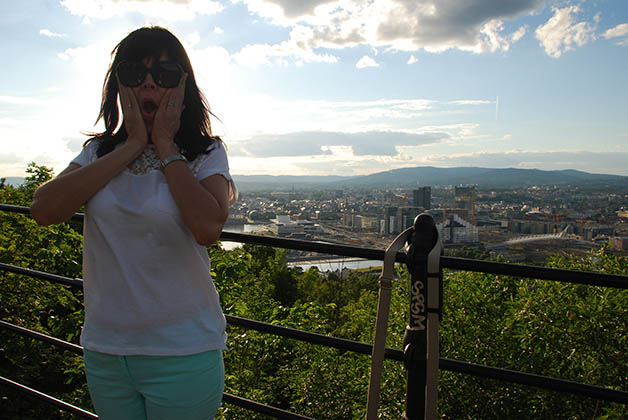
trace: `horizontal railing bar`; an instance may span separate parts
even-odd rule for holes
[[[563,392],[597,399],[628,404],[628,392],[550,377],[459,361],[442,358],[439,361],[439,368],[449,371],[536,387],[549,390]],[[229,325],[245,328],[321,345],[368,355],[372,355],[372,345],[365,343],[318,334],[230,315],[225,315]],[[385,358],[404,362],[404,353],[399,349],[386,348],[385,353]]]
[[[439,369],[476,376],[499,380],[587,397],[608,401],[628,404],[628,392],[550,377],[448,359],[442,357],[439,362]],[[365,343],[318,334],[234,316],[230,315],[225,315],[230,326],[234,326],[282,336],[307,342],[368,355],[372,354],[372,345]],[[0,328],[6,328],[18,333],[71,351],[78,354],[82,354],[82,347],[21,327],[0,320]],[[386,348],[385,357],[397,361],[404,361],[404,356],[401,350]]]
[[[30,208],[25,206],[12,205],[8,204],[0,204],[0,211],[5,211],[24,214],[30,216]],[[69,220],[76,221],[83,221],[84,217],[84,213],[75,213]]]
[[[628,277],[591,272],[583,272],[568,270],[550,269],[539,267],[481,261],[460,258],[442,257],[444,267],[473,271],[574,282],[575,283],[624,288],[628,288]],[[626,402],[628,393],[570,381],[479,365],[445,359],[440,359],[441,368],[495,379],[511,378],[508,381],[555,390],[559,386],[567,392],[588,396],[595,394],[598,398],[618,402]],[[312,247],[326,247],[319,252],[329,253],[330,248],[337,248],[347,256],[354,256],[372,259],[383,259],[383,251],[349,246],[343,246],[319,242],[311,242],[282,238],[276,238],[224,232],[228,239],[265,245],[308,250]],[[243,318],[231,317],[231,323],[265,332],[269,332],[314,343],[352,351],[364,354],[370,354],[371,345],[366,344],[267,324],[263,326],[253,327],[257,321],[247,320]],[[80,279],[74,279],[0,263],[0,268],[15,272],[69,285],[80,287],[82,282]],[[387,349],[386,357],[397,360],[403,360],[403,355],[399,350]],[[13,211],[6,207],[19,208],[19,212],[28,213],[28,208],[8,205],[0,205],[0,210]],[[405,262],[405,254],[398,253],[397,259]],[[356,255],[364,251],[370,252],[370,254]],[[76,218],[83,217],[77,213]],[[615,395],[608,397],[609,392]]]
[[[345,339],[304,331],[282,326],[230,315],[225,315],[229,325],[254,330],[260,332],[268,333],[299,340],[314,344],[320,345],[367,355],[371,355],[372,351],[372,345],[366,343]],[[403,361],[403,355],[402,351],[386,348],[386,357],[394,360]]]
[[[315,420],[314,418],[308,417],[287,411],[274,407],[262,404],[258,402],[241,397],[238,397],[228,393],[223,393],[223,401],[249,410],[268,415],[279,419],[294,420]]]
[[[440,261],[443,268],[462,270],[512,276],[564,282],[587,285],[628,289],[628,276],[615,275],[596,272],[588,272],[550,268],[535,266],[495,262],[443,256]],[[220,239],[228,241],[249,243],[260,245],[352,257],[383,261],[385,251],[380,249],[367,248],[316,241],[310,241],[228,232],[222,232]],[[26,214],[30,214],[28,207],[3,204],[0,204],[0,210]],[[406,263],[406,253],[398,252],[395,258],[395,262]],[[84,215],[77,212],[71,219],[76,220],[82,220]]]
[[[256,235],[223,231],[220,237],[221,240],[282,248],[336,255],[383,261],[385,251],[380,249],[360,247],[333,243],[321,241],[308,241],[295,239]],[[396,261],[402,263],[406,261],[405,253],[399,252],[396,256]]]
[[[550,268],[535,266],[504,263],[443,256],[441,259],[442,266],[446,268],[461,270],[519,277],[532,278],[595,286],[628,289],[628,276],[608,274],[604,273]]]
[[[98,416],[92,413],[41,392],[21,384],[0,376],[0,383],[4,384],[45,402],[49,403],[56,406],[65,411],[70,412],[80,417],[90,419],[98,419]]]
[[[443,268],[471,271],[556,281],[589,285],[628,289],[628,276],[616,275],[594,272],[587,272],[526,265],[512,264],[443,256],[440,260]],[[312,242],[294,239],[280,238],[229,232],[222,232],[221,239],[230,241],[250,243],[261,245],[353,257],[384,261],[384,250],[319,242]],[[407,263],[406,253],[398,252],[395,258],[395,262]]]
[[[5,204],[0,204],[0,210],[9,212],[25,214],[30,215],[30,208],[28,207],[15,205]]]
[[[0,320],[0,328],[8,329],[22,335],[59,347],[79,355],[83,355],[83,349],[81,346],[38,332],[22,327]]]
[[[233,395],[229,393],[223,393],[223,402],[263,414],[271,416],[278,419],[287,420],[315,420],[315,419],[259,403],[255,401]],[[98,419],[98,416],[92,413],[36,390],[23,385],[0,376],[0,383],[7,385],[19,391],[56,406],[65,411],[70,412],[83,418],[92,419]]]
[[[277,408],[259,403],[251,400],[236,396],[232,394],[223,393],[223,401],[247,409],[269,415],[279,419],[294,420],[314,420],[314,419]],[[83,355],[83,348],[78,345],[61,340],[57,338],[22,327],[0,320],[0,328],[4,328],[30,338],[50,344],[63,350],[67,350],[79,355]]]
[[[82,288],[83,284],[82,280],[78,279],[74,279],[67,277],[49,273],[40,271],[17,266],[4,263],[0,263],[0,270],[8,271],[13,273],[25,275],[35,277],[41,279],[47,280],[53,282],[71,286],[73,287]]]
[[[588,384],[565,380],[553,377],[544,376],[506,369],[441,358],[439,361],[439,368],[444,370],[492,379],[520,384],[540,388],[547,390],[573,394],[584,397],[625,404],[628,404],[628,392]]]

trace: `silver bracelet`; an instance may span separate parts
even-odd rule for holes
[[[175,161],[180,160],[187,162],[187,159],[182,155],[178,153],[173,155],[169,156],[162,160],[160,160],[160,163],[162,170],[169,164]]]

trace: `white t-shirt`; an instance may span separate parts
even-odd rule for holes
[[[187,355],[209,350],[226,348],[225,318],[219,304],[219,297],[210,276],[210,262],[206,248],[197,243],[192,233],[186,228],[162,171],[150,164],[139,172],[126,168],[87,201],[84,223],[83,275],[84,279],[85,318],[80,342],[86,349],[115,355]],[[199,181],[216,173],[224,176],[230,184],[231,201],[235,200],[235,189],[229,171],[226,151],[220,143],[215,143],[208,154],[200,154],[189,166]],[[72,162],[84,166],[95,160],[98,141],[91,141]],[[135,162],[157,162],[154,146],[149,146]]]

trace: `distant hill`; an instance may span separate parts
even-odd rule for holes
[[[391,186],[433,185],[438,186],[464,184],[476,185],[484,187],[506,187],[540,185],[566,185],[571,184],[575,185],[602,182],[616,183],[621,182],[628,182],[628,177],[624,177],[612,175],[594,174],[573,170],[547,171],[535,169],[519,169],[513,168],[497,169],[473,167],[440,168],[430,167],[417,167],[415,168],[406,168],[388,171],[343,181],[345,185]]]
[[[25,179],[26,178],[20,177],[0,177],[0,178],[4,178],[7,180],[5,181],[6,185],[8,185],[16,187],[24,183]]]
[[[628,185],[628,177],[624,176],[601,174],[593,174],[576,170],[544,171],[546,170],[506,168],[499,169],[472,167],[439,168],[433,167],[416,167],[391,170],[364,176],[343,177],[333,176],[281,176],[233,175],[240,191],[282,190],[287,191],[293,189],[327,189],[405,187],[421,186],[472,185],[501,188],[540,185],[578,185],[613,184]]]
[[[506,168],[500,169],[473,167],[440,168],[428,166],[396,169],[363,176],[305,176],[233,175],[238,189],[243,192],[252,191],[286,191],[304,189],[380,188],[393,187],[410,188],[416,186],[478,185],[480,187],[490,187],[501,188],[540,185],[588,185],[603,184],[628,186],[628,177],[604,174],[593,174],[576,170],[544,171],[546,170]],[[6,184],[19,187],[24,181],[23,177],[6,177]]]

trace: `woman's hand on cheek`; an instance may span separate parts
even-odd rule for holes
[[[152,129],[151,138],[157,149],[158,154],[162,159],[177,152],[174,142],[174,138],[179,130],[181,121],[181,115],[184,108],[183,104],[185,88],[185,83],[188,75],[185,72],[178,86],[167,91],[162,98],[157,111]]]
[[[121,84],[118,79],[120,103],[122,108],[124,123],[127,133],[129,142],[137,142],[144,147],[148,144],[148,136],[144,120],[143,120],[140,108],[136,98],[131,89]]]

